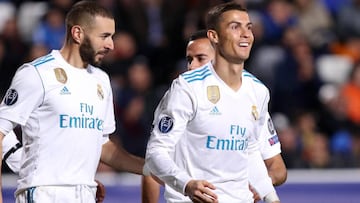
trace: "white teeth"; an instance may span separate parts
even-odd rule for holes
[[[249,43],[243,42],[239,44],[240,46],[245,47],[249,46]]]

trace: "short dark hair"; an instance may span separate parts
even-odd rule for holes
[[[66,37],[69,39],[71,35],[71,28],[75,25],[87,26],[91,26],[94,21],[93,21],[96,16],[99,16],[111,19],[114,19],[112,12],[107,9],[99,4],[95,1],[85,0],[77,2],[73,5],[67,14],[65,19],[66,29]]]
[[[199,30],[194,33],[189,37],[188,42],[199,39],[206,38],[207,38],[207,30],[203,29],[201,30]]]
[[[215,28],[217,28],[220,21],[221,15],[226,12],[232,10],[236,10],[246,12],[248,10],[241,5],[235,2],[227,2],[229,3],[225,3],[219,4],[211,8],[208,12],[206,18],[206,25],[207,29],[218,30]]]

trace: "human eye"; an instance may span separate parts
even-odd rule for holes
[[[230,28],[233,30],[235,30],[240,26],[236,23],[232,23],[230,26]]]
[[[187,56],[186,59],[187,63],[190,64],[192,63],[193,59],[193,57]]]
[[[200,56],[199,59],[200,62],[202,63],[206,62],[207,58],[206,56]]]
[[[100,38],[104,40],[108,38],[108,37],[112,38],[112,35],[108,33],[103,33],[105,34],[101,34],[100,37]]]
[[[251,31],[253,29],[253,25],[251,24],[250,23],[247,27],[247,29]]]

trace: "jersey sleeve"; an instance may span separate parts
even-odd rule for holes
[[[106,119],[104,124],[104,128],[103,132],[104,136],[104,144],[107,140],[108,142],[108,135],[114,132],[115,130],[115,123],[114,106],[112,89],[110,84],[110,80],[108,78],[107,88],[108,86],[108,94],[106,104],[106,113],[105,117]]]
[[[172,158],[175,146],[183,134],[187,124],[193,117],[195,110],[196,103],[189,89],[182,78],[177,78],[173,83],[160,102],[154,114],[153,129],[148,143],[146,155],[146,164],[149,168],[152,174],[153,174],[177,191],[184,194],[185,187],[187,183],[191,178],[187,173],[179,168],[175,163]]]
[[[11,84],[4,97],[0,106],[0,118],[1,118],[23,125],[25,124],[33,110],[42,104],[44,97],[44,90],[40,76],[37,71],[35,67],[28,64],[25,64],[17,70]]]
[[[266,132],[268,132],[267,121],[269,117],[268,109],[269,97],[269,93],[267,88],[263,88],[260,92],[264,92],[258,97],[259,101],[260,113],[258,121],[256,128],[256,132],[255,139],[250,140],[249,146],[249,164],[248,168],[249,172],[249,182],[255,189],[261,198],[262,199],[268,194],[276,191],[272,183],[272,181],[269,175],[265,164],[262,157],[263,152],[263,148],[264,136],[267,136]]]
[[[250,184],[257,192],[261,198],[262,199],[268,194],[275,191],[275,189],[273,185],[272,186],[272,181],[269,175],[266,167],[264,162],[261,157],[259,151],[255,151],[251,153],[249,153],[249,168],[248,166],[249,174],[249,180]]]
[[[276,155],[281,153],[281,144],[280,144],[278,136],[273,124],[272,120],[269,114],[270,113],[267,113],[265,119],[265,123],[261,128],[260,136],[259,140],[260,144],[260,150],[263,161],[264,160],[274,157]]]

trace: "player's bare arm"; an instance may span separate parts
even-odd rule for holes
[[[123,148],[119,146],[114,142],[110,140],[111,141],[109,141],[103,145],[102,149],[101,158],[101,162],[102,162],[118,170],[137,174],[142,175],[143,168],[144,164],[145,163],[143,158],[139,157],[136,156],[129,153]]]
[[[282,184],[286,181],[287,177],[287,172],[285,164],[281,156],[281,154],[277,154],[277,155],[269,159],[264,160],[266,166],[268,170],[269,176],[271,177],[273,185],[276,186],[278,186]]]
[[[142,176],[141,189],[141,191],[142,203],[158,203],[158,202],[160,195],[160,186],[158,182],[151,176]]]

